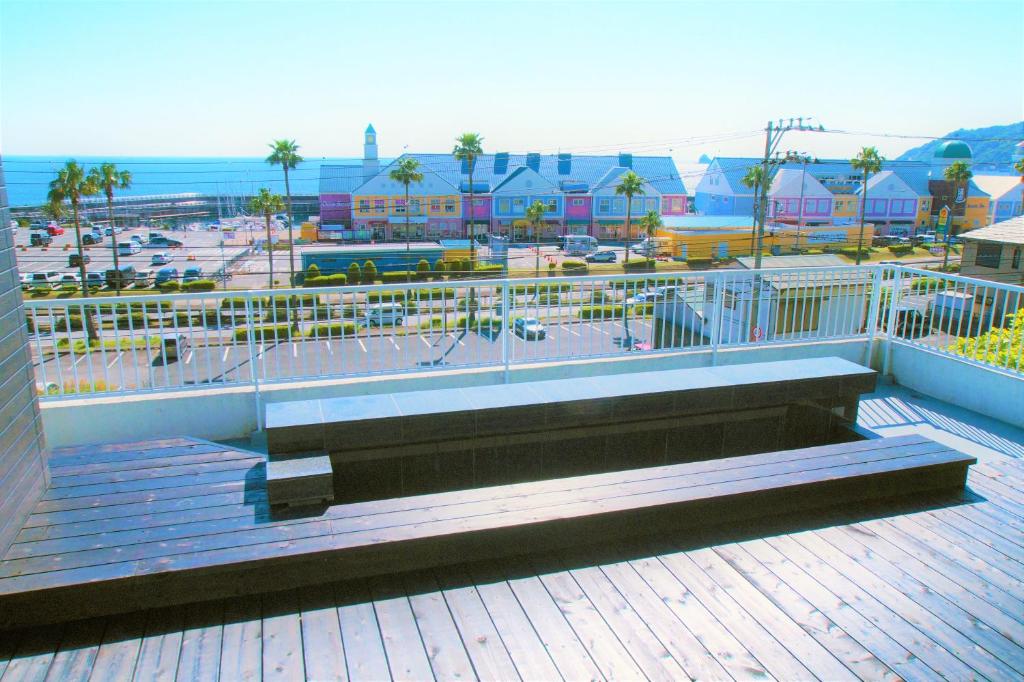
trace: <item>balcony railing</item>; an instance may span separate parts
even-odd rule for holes
[[[471,367],[506,368],[521,364],[668,352],[717,352],[724,349],[848,339],[880,339],[921,348],[1020,376],[1024,369],[1024,288],[888,265],[747,271],[743,270],[553,278],[466,280],[386,285],[26,301],[27,321],[37,383],[45,401],[91,393],[130,394],[202,387],[258,386],[271,383]]]

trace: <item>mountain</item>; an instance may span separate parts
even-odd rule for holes
[[[1010,164],[1013,150],[1017,143],[1024,139],[1024,121],[1012,124],[974,129],[961,129],[948,134],[941,140],[933,140],[905,152],[896,160],[905,161],[930,161],[935,149],[947,139],[965,139],[971,147],[974,164]]]

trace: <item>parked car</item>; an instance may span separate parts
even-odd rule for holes
[[[196,266],[185,268],[182,277],[182,283],[186,283],[201,280],[203,275],[201,268]]]
[[[542,323],[536,318],[530,317],[516,319],[513,325],[513,333],[525,340],[533,339],[538,340],[546,339],[546,329]]]
[[[926,335],[931,332],[931,316],[927,310],[923,312],[912,306],[899,306],[895,311],[895,322],[893,332],[897,337],[911,339]],[[883,330],[887,330],[887,320],[882,320]]]
[[[141,246],[132,241],[125,241],[123,242],[118,242],[117,247],[119,256],[126,256],[135,254],[141,252]]]
[[[105,280],[108,287],[112,289],[124,289],[130,286],[134,283],[136,275],[136,270],[134,266],[130,265],[122,265],[117,269],[108,269],[105,273]]]
[[[151,269],[145,269],[136,271],[135,287],[139,288],[152,286],[155,278],[155,272]]]
[[[96,272],[86,272],[86,278],[87,286],[91,288],[99,288],[105,285],[104,276]]]
[[[22,273],[19,275],[21,288],[24,292],[32,288],[32,281],[30,273]]]
[[[161,236],[159,237],[152,237],[151,235],[148,245],[151,248],[165,247],[170,248],[178,248],[183,246],[183,242],[179,240],[169,238]]]
[[[146,246],[150,241],[148,237],[140,234],[130,235],[130,240],[135,242],[142,246]]]
[[[590,263],[613,263],[617,262],[617,256],[615,252],[610,250],[603,251],[599,251],[585,256],[585,260]]]
[[[60,287],[60,273],[53,271],[47,272],[39,272],[31,273],[30,277],[33,289],[52,289]]]
[[[150,264],[156,266],[169,264],[173,260],[173,256],[167,253],[163,252],[159,252],[152,256]]]
[[[82,245],[93,245],[101,243],[104,236],[98,232],[89,232],[82,235]]]
[[[184,355],[188,350],[190,346],[188,339],[184,334],[176,334],[172,333],[163,335],[161,344],[163,357],[168,360],[176,359]]]
[[[80,286],[80,280],[78,275],[74,273],[66,273],[61,275],[58,284],[59,287],[70,286]]]
[[[104,236],[112,236],[116,234],[120,234],[123,230],[123,228],[116,226],[113,227],[109,226],[104,229]]]
[[[30,236],[30,245],[43,247],[51,245],[53,240],[52,236],[45,232],[33,232]]]
[[[406,313],[405,306],[400,303],[380,303],[367,308],[365,319],[366,326],[400,325],[402,322]]]
[[[50,223],[46,228],[47,233],[51,236],[56,236],[63,235],[65,232],[64,228],[56,224]]]
[[[80,257],[78,253],[71,253],[68,258],[68,267],[71,268],[79,267],[82,261],[83,262],[88,265],[91,261],[91,257],[88,253]]]
[[[170,281],[177,281],[178,277],[178,270],[173,267],[166,267],[160,269],[156,274],[154,282],[157,286]]]

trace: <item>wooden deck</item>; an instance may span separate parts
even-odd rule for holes
[[[1024,666],[1024,464],[1001,457],[973,466],[965,498],[943,497],[897,509],[865,505],[842,515],[788,518],[736,528],[712,530],[682,543],[669,532],[645,541],[571,552],[547,552],[494,563],[479,563],[159,609],[6,633],[0,639],[0,680],[241,679],[643,679],[917,679],[1020,678]],[[249,516],[262,505],[259,493],[223,471],[251,471],[258,459],[242,457],[195,475],[223,490],[152,514],[190,513],[227,526],[235,522],[218,516],[247,503]],[[96,523],[96,502],[73,509],[49,508],[31,521],[26,536],[45,542],[47,533],[73,537],[76,523]],[[152,444],[154,460],[175,452],[201,466],[219,447],[170,441]],[[84,466],[67,452],[54,462],[56,472]],[[118,528],[129,516],[104,519],[111,532],[139,532],[136,527]],[[140,500],[160,493],[157,487],[138,494]]]

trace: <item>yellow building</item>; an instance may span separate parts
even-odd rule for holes
[[[834,194],[832,218],[852,218],[858,215],[859,207],[859,199],[857,195],[851,194]]]
[[[661,228],[656,235],[664,244],[664,255],[680,260],[693,259],[722,259],[749,255],[754,252],[756,240],[753,229],[752,220],[748,218],[746,225],[682,228]],[[787,254],[799,250],[823,250],[828,247],[838,248],[857,246],[859,225],[804,226],[798,229],[790,225],[766,225],[763,241],[763,251],[775,254]],[[870,245],[874,231],[872,224],[866,224],[863,239],[864,245]],[[742,223],[744,219],[737,217],[731,222]]]

